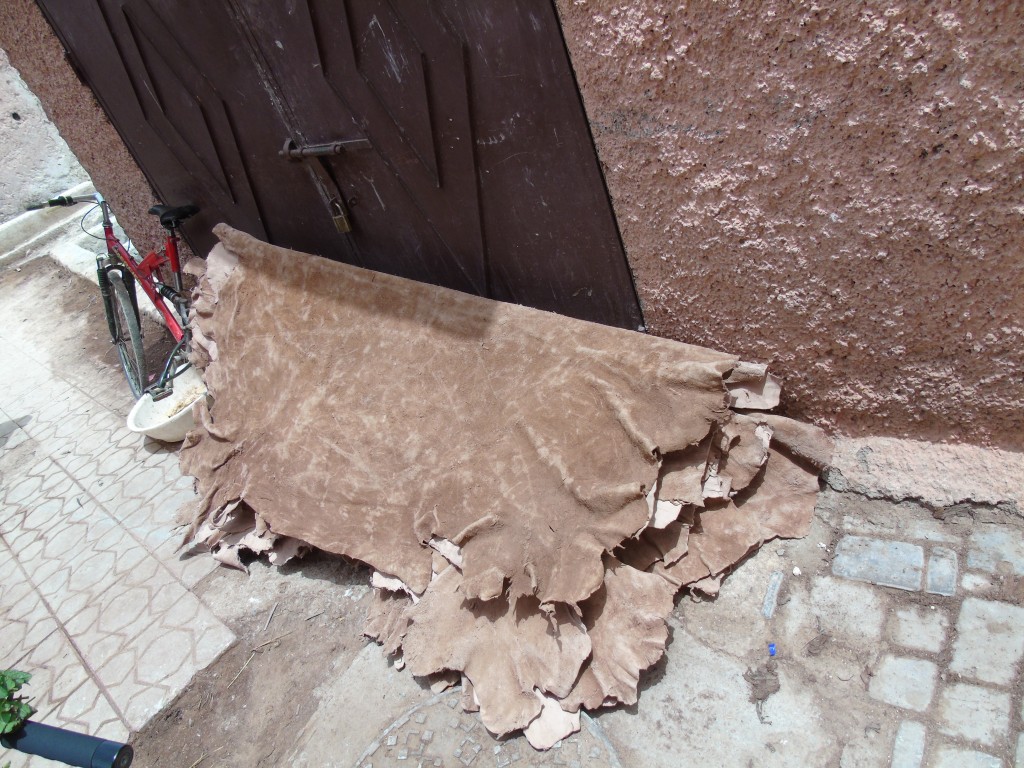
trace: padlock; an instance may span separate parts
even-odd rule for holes
[[[332,199],[330,204],[332,211],[332,219],[338,232],[342,234],[346,234],[352,231],[351,223],[349,219],[347,211],[343,203],[337,199]]]

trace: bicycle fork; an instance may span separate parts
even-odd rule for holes
[[[117,341],[118,337],[117,329],[114,318],[114,308],[108,275],[110,270],[116,267],[110,262],[109,255],[105,257],[98,256],[96,260],[97,279],[107,318],[108,326],[112,340]],[[141,320],[138,304],[135,281],[128,270],[121,268],[120,273],[131,303],[131,308],[136,320]]]
[[[97,269],[97,279],[108,325],[111,339],[116,340],[118,335],[116,324],[113,313],[113,308],[110,285],[107,274],[107,268],[103,257],[97,257],[96,261]]]

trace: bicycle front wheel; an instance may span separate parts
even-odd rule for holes
[[[117,350],[123,370],[134,397],[138,399],[145,389],[146,371],[144,351],[138,315],[121,273],[112,269],[107,274],[111,290],[112,312],[116,333],[112,340]]]

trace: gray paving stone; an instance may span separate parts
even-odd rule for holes
[[[916,650],[934,653],[940,652],[945,644],[946,631],[949,625],[949,619],[943,610],[918,606],[910,606],[896,610],[890,619],[888,627],[888,633],[891,640],[898,645]]]
[[[868,536],[881,534],[886,535],[896,535],[896,524],[877,524],[873,521],[865,520],[861,515],[843,515],[841,522],[841,526],[843,530],[850,533],[868,535]]]
[[[888,655],[882,658],[870,682],[869,693],[871,697],[895,706],[920,712],[928,708],[934,694],[937,671],[937,667],[932,661]]]
[[[955,552],[944,547],[934,547],[929,560],[926,584],[926,592],[947,596],[952,596],[956,591],[958,572],[958,559]]]
[[[973,573],[967,572],[962,575],[961,580],[961,587],[965,590],[977,594],[983,594],[991,592],[995,590],[996,586],[988,575],[980,573]]]
[[[1024,768],[1024,733],[1020,733],[1017,738],[1014,766],[1014,768]]]
[[[1018,530],[1005,527],[988,526],[975,531],[971,536],[967,558],[967,565],[969,569],[995,573],[1000,563],[1006,563],[1017,576],[1024,575],[1024,538]]]
[[[817,626],[821,631],[829,633],[838,641],[853,648],[868,650],[876,648],[882,636],[885,612],[883,595],[877,590],[862,584],[852,583],[829,577],[814,577],[811,588],[809,616],[801,617],[800,623],[805,626]]]
[[[762,607],[762,615],[767,619],[771,619],[776,609],[780,587],[783,581],[783,573],[780,571],[776,571],[771,574]]]
[[[996,745],[1006,738],[1009,729],[1010,711],[1010,695],[1006,693],[966,683],[955,683],[947,686],[941,693],[938,706],[938,714],[941,732],[950,736],[959,737],[988,746]]]
[[[1010,685],[1016,676],[1016,668],[1024,652],[1024,607],[971,597],[963,601],[957,623],[957,638],[954,644],[951,670],[969,678],[1001,685]]]
[[[971,750],[966,750],[950,747],[942,747],[937,751],[934,768],[1003,768],[1002,760],[994,756]]]
[[[894,742],[892,755],[891,768],[920,768],[924,756],[926,729],[922,724],[912,721],[903,721],[899,727]]]
[[[842,746],[837,768],[874,768],[889,767],[891,748],[891,732],[892,728],[886,725],[885,730],[890,732],[884,736],[870,728],[854,736]],[[801,765],[808,765],[813,761],[810,755],[801,760]],[[629,764],[627,768],[648,768],[642,765]],[[835,762],[826,762],[825,764],[835,766]],[[756,760],[753,764],[761,768]]]
[[[906,521],[902,535],[911,539],[918,539],[936,543],[955,544],[960,540],[955,534],[949,531],[947,525],[937,520],[929,520],[911,519]]]
[[[832,563],[833,574],[842,577],[910,591],[920,590],[924,561],[924,551],[920,546],[903,542],[891,541],[855,536],[843,536],[836,548],[836,555]]]

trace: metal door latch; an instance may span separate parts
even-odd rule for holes
[[[371,148],[370,142],[366,139],[353,139],[301,146],[297,145],[290,137],[285,143],[283,149],[278,153],[282,156],[294,160],[300,160],[309,157],[321,157],[338,155],[348,151],[367,149]]]
[[[351,150],[366,149],[372,147],[367,139],[356,139],[301,146],[297,145],[292,138],[288,138],[279,154],[292,161],[311,160],[306,165],[310,172],[319,193],[329,211],[335,227],[340,234],[349,234],[352,230],[352,224],[341,191],[332,175],[324,158],[339,155]]]

